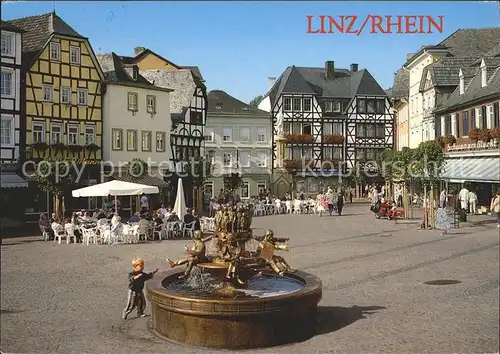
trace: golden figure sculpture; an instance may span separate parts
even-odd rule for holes
[[[182,260],[177,261],[173,261],[168,258],[166,258],[171,268],[188,263],[184,275],[180,277],[185,277],[189,276],[194,266],[200,263],[208,262],[209,261],[206,255],[206,248],[205,243],[213,238],[213,235],[202,239],[202,232],[198,230],[194,232],[193,247],[190,249],[185,245],[186,253],[190,256]]]
[[[264,240],[259,242],[260,249],[260,253],[259,255],[260,259],[264,261],[271,266],[274,272],[281,276],[282,276],[286,273],[293,273],[294,271],[283,258],[279,256],[274,254],[275,250],[289,251],[288,245],[284,244],[279,244],[279,242],[283,242],[287,239],[279,239],[274,237],[274,232],[271,230],[267,230],[264,237]]]

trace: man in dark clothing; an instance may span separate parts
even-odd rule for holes
[[[47,233],[49,240],[55,239],[54,238],[54,232],[52,228],[51,229],[51,224],[44,214],[40,214],[39,225],[41,231]]]
[[[146,306],[146,302],[145,297],[143,292],[144,286],[146,281],[152,278],[154,274],[158,272],[158,269],[156,269],[150,273],[144,273],[144,262],[141,258],[137,258],[132,261],[133,271],[129,273],[129,285],[128,298],[127,305],[123,311],[122,318],[127,320],[127,316],[137,307],[137,313],[138,317],[145,317],[144,311]]]
[[[342,213],[342,211],[344,203],[344,194],[342,190],[338,195],[337,202],[337,207],[338,215],[340,216]]]

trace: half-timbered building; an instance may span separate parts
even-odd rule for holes
[[[344,173],[360,165],[366,169],[365,162],[376,160],[378,154],[386,148],[393,148],[393,131],[394,123],[390,108],[390,103],[386,93],[366,69],[358,70],[358,64],[352,64],[350,70],[335,68],[333,61],[327,61],[324,68],[288,67],[272,86],[258,108],[270,111],[273,119],[273,171],[285,170],[302,177],[296,187],[307,193],[316,193],[320,187],[333,184],[332,177],[336,179]],[[283,179],[291,181],[282,175],[275,180],[278,190],[282,190],[280,184],[287,183]],[[327,181],[316,177],[331,177]]]
[[[179,66],[164,58],[151,50],[139,47],[136,51],[135,57],[122,57],[128,63],[133,63],[139,67],[141,75],[157,86],[174,90],[170,95],[171,128],[170,135],[170,144],[172,160],[176,166],[176,171],[180,169],[184,162],[194,157],[204,156],[204,129],[206,122],[207,100],[207,90],[199,69],[192,66]],[[186,198],[189,205],[193,205],[191,198],[200,199],[201,193],[198,188],[198,196],[193,195],[191,187],[186,186]],[[175,189],[177,184],[173,183]]]
[[[25,128],[20,136],[26,145],[26,159],[37,161],[45,158],[61,156],[73,159],[78,166],[84,169],[78,184],[87,185],[99,182],[100,166],[102,159],[102,133],[101,86],[103,75],[92,48],[88,39],[77,32],[53,12],[46,14],[16,19],[7,22],[24,30],[22,49],[25,70],[26,96],[25,108],[26,114]],[[34,207],[29,210],[35,213],[46,209],[43,195],[35,192],[33,198],[41,204]],[[82,207],[70,197],[65,200],[68,209]]]

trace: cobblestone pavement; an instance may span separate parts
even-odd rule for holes
[[[324,286],[319,313],[319,334],[302,343],[255,351],[259,353],[389,353],[476,353],[499,352],[499,229],[485,217],[474,224],[455,230],[450,235],[442,236],[436,231],[418,231],[416,222],[402,221],[397,224],[387,220],[375,220],[365,204],[346,205],[344,216],[320,217],[316,215],[284,215],[253,218],[256,233],[263,234],[264,228],[273,228],[278,236],[290,236],[291,252],[285,255],[291,266],[314,274],[321,278]],[[148,318],[121,320],[120,315],[126,300],[127,273],[133,256],[145,257],[147,269],[167,268],[165,257],[182,257],[184,244],[191,241],[166,241],[147,244],[110,246],[59,245],[34,238],[3,239],[1,250],[1,350],[5,353],[197,353],[210,353],[214,351],[182,346],[157,339],[147,331]],[[434,279],[454,279],[462,283],[446,286],[430,286],[422,283]]]

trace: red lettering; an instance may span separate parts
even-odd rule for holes
[[[402,16],[397,16],[397,21],[393,22],[391,22],[392,16],[389,15],[385,16],[387,22],[386,27],[386,32],[383,33],[393,33],[391,26],[396,26],[398,31],[394,32],[399,34],[402,33]]]
[[[357,18],[357,15],[350,15],[345,17],[346,20],[351,20],[348,25],[347,29],[345,33],[352,34],[356,34],[357,32],[357,30],[352,30],[353,27],[356,22]]]
[[[337,21],[332,16],[328,16],[329,23],[330,25],[328,34],[329,33],[334,33],[333,27],[335,27],[339,33],[344,33],[344,16],[340,16],[341,24],[340,26]]]
[[[376,27],[380,32],[381,33],[387,33],[382,27],[381,25],[383,20],[381,16],[377,15],[373,15],[371,16],[372,20],[371,22],[372,26],[370,33],[377,33]]]
[[[409,16],[408,15],[406,16],[405,17],[406,22],[405,20],[406,25],[405,32],[407,34],[411,34],[418,33],[418,29],[416,29],[416,18],[418,17],[413,15]],[[411,27],[414,29],[410,30],[410,28]]]
[[[307,16],[308,24],[308,28],[307,33],[320,33],[320,30],[313,31],[312,28],[312,22],[313,16],[309,15]]]
[[[423,31],[424,23],[424,16],[420,15],[418,16],[417,16],[419,20],[419,26],[418,26],[419,28],[418,33],[422,34],[426,32]]]
[[[439,17],[438,15],[439,22],[439,26],[434,20],[431,16],[427,16],[428,28],[427,33],[433,33],[432,28],[431,30],[431,25],[435,28],[437,32],[442,33],[443,31],[443,17],[441,14]]]

